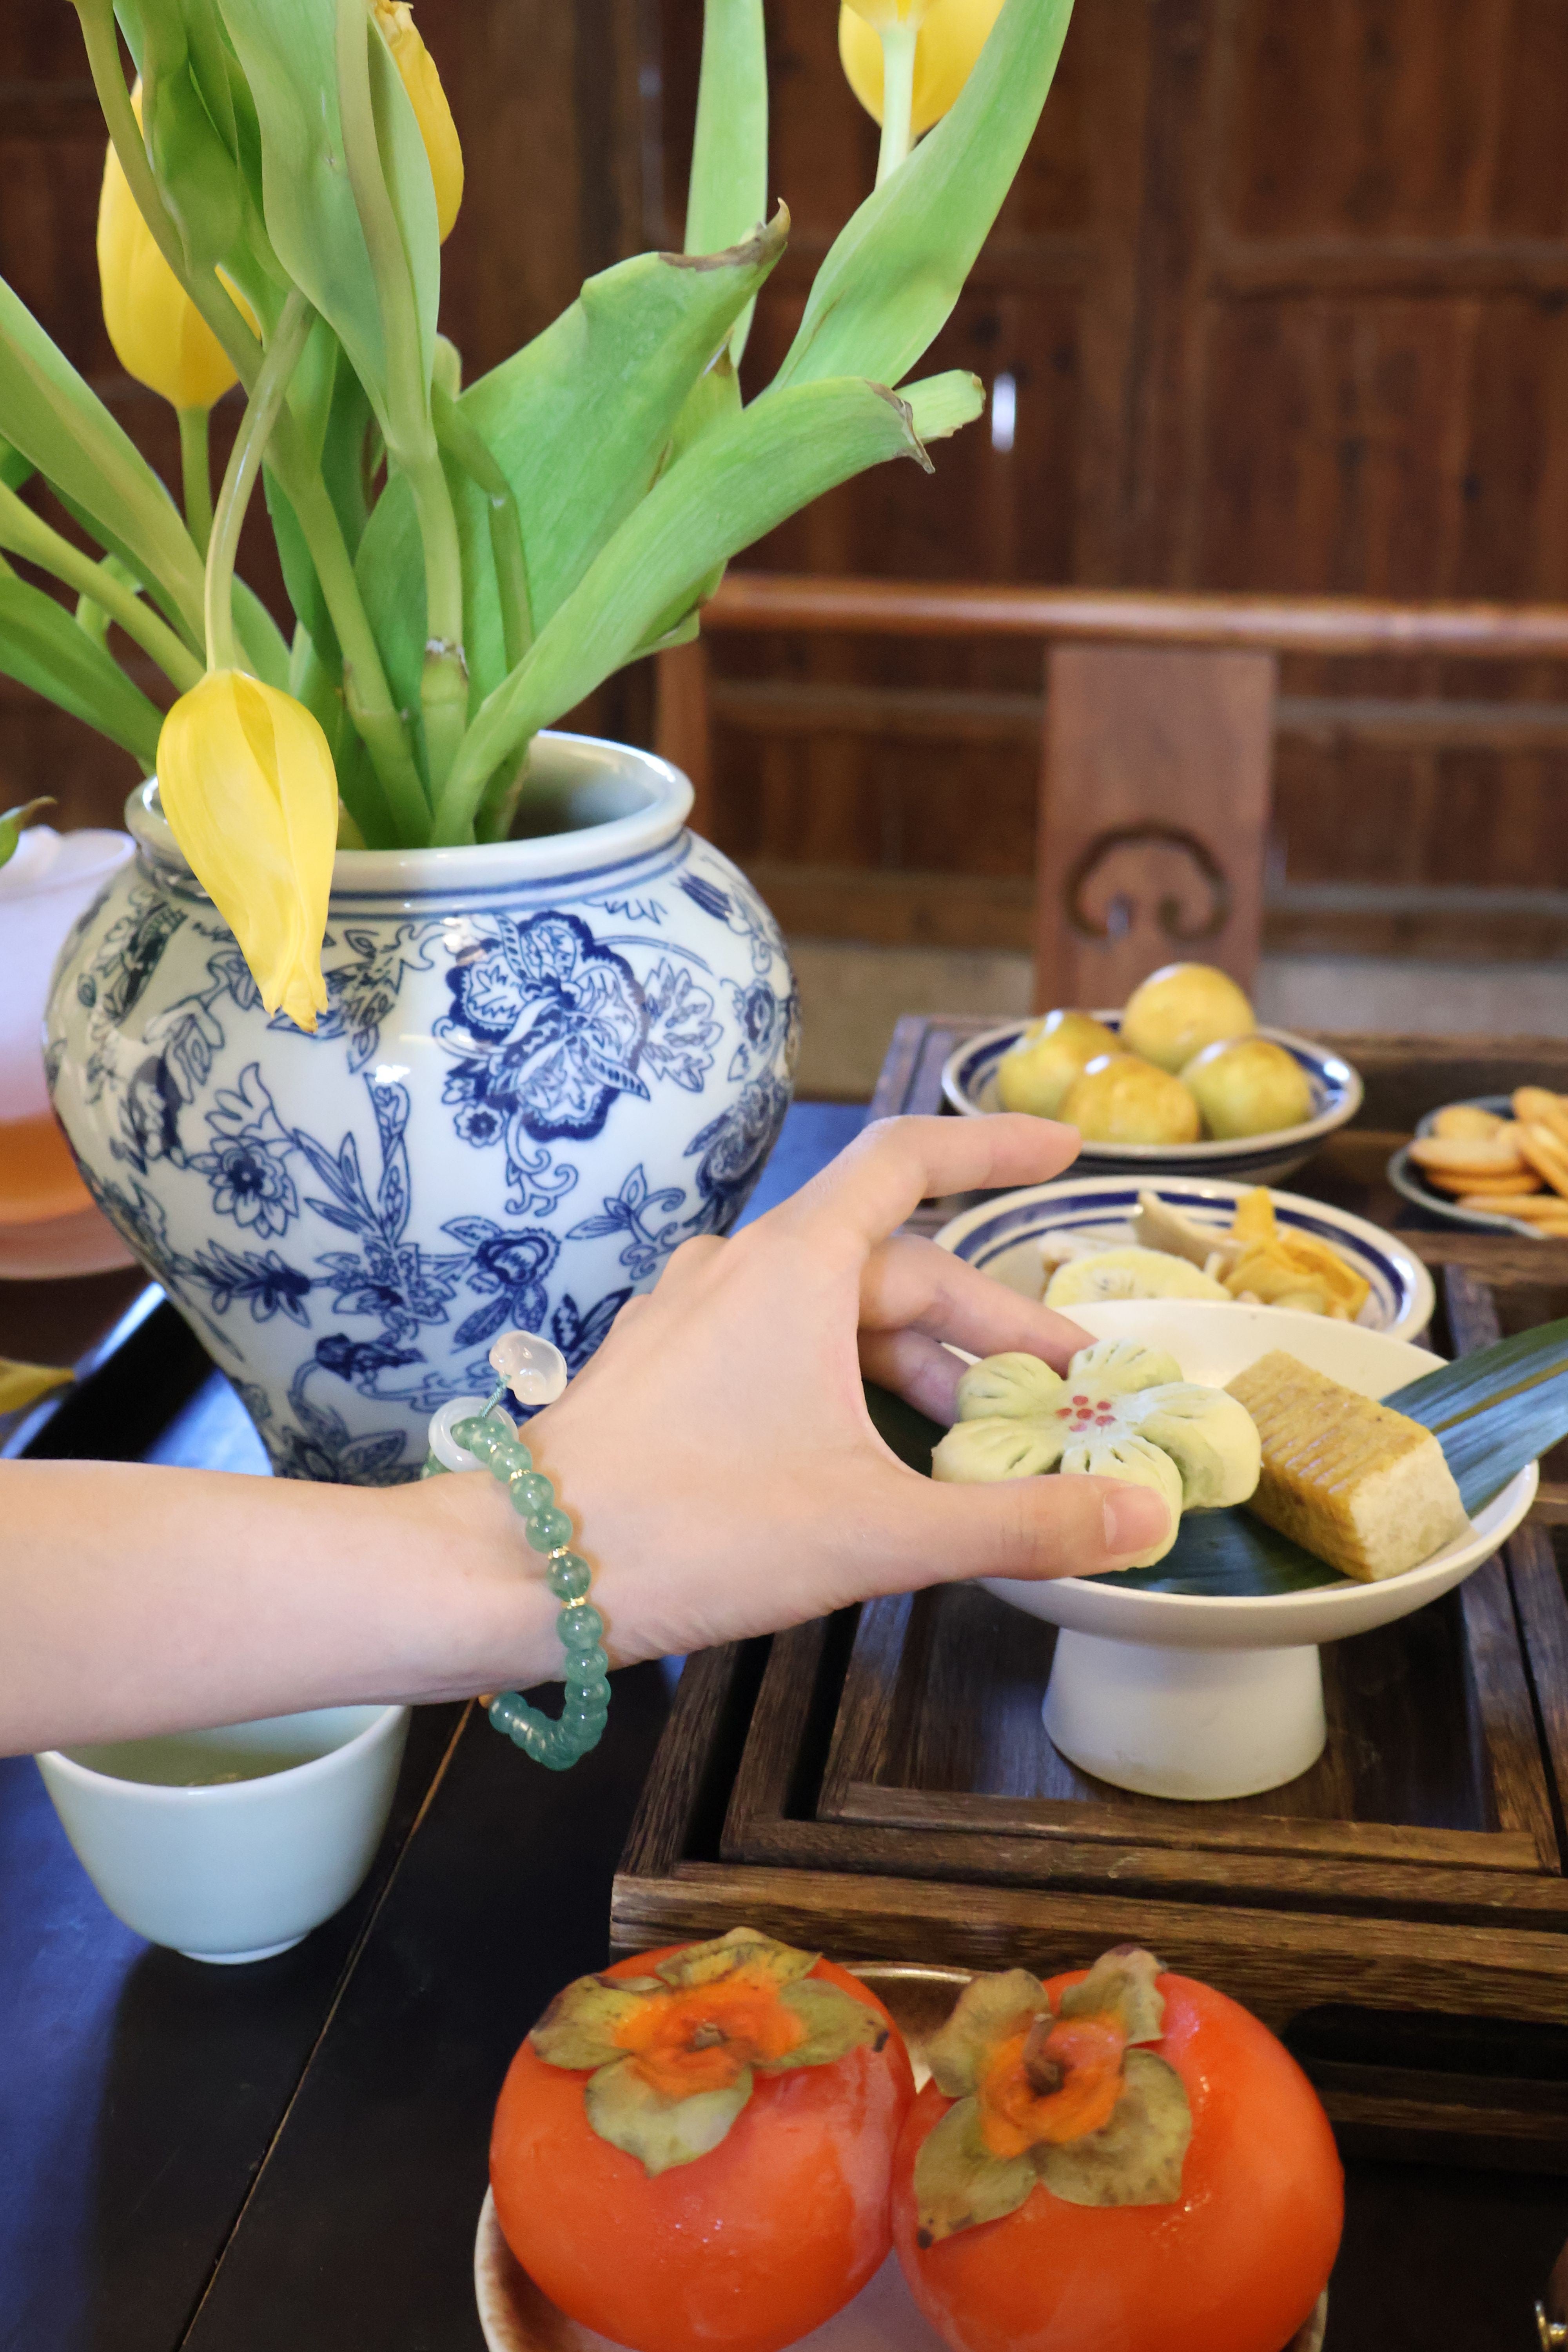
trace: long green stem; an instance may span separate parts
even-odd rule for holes
[[[432,384],[432,415],[438,443],[479,488],[487,503],[492,554],[496,571],[506,664],[510,670],[522,658],[532,640],[533,631],[525,550],[520,513],[512,486],[479,432],[463,415],[458,404],[438,384]]]
[[[13,490],[0,481],[0,545],[38,565],[103,609],[156,662],[181,692],[200,681],[203,667],[179,638],[122,580],[82,552],[39,518]]]
[[[918,27],[907,24],[884,26],[880,31],[883,63],[882,128],[876,182],[879,187],[904,161],[910,152],[913,98],[913,84]]]
[[[430,810],[403,719],[393,702],[380,655],[360,593],[346,541],[324,481],[307,457],[292,413],[285,406],[275,431],[271,458],[305,537],[342,655],[344,703],[353,723],[363,740],[392,811],[402,844],[421,845],[428,838]]]
[[[385,428],[390,459],[410,480],[421,537],[426,587],[426,639],[421,680],[421,705],[431,790],[438,794],[462,739],[468,714],[468,679],[463,644],[464,618],[459,537],[431,418],[429,373],[422,343],[417,297],[404,234],[383,168],[371,84],[368,42],[378,39],[363,0],[337,0],[336,34],[337,91],[345,162],[375,284],[386,362]]]
[[[344,657],[346,705],[391,802],[406,842],[425,840],[429,813],[406,730],[393,698],[335,511],[289,408],[284,407],[274,432],[271,462],[299,519]],[[247,393],[253,388],[264,358],[260,342],[215,273],[190,273],[180,239],[153,177],[121,66],[112,0],[74,0],[83,28],[89,68],[106,123],[138,208],[169,265],[225,350]]]
[[[183,409],[177,410],[181,453],[183,496],[187,530],[205,559],[211,533],[213,516],[208,439],[209,410],[205,408]]]
[[[234,630],[233,582],[239,534],[266,450],[315,313],[298,288],[290,289],[246,411],[226,471],[207,551],[205,584],[205,622],[209,668],[238,667]]]

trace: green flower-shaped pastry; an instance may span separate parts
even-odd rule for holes
[[[959,1385],[959,1419],[932,1453],[932,1477],[952,1483],[981,1483],[1059,1473],[1100,1475],[1152,1486],[1163,1496],[1171,1514],[1170,1536],[1132,1565],[1152,1566],[1173,1548],[1180,1512],[1226,1507],[1247,1500],[1258,1485],[1260,1468],[1259,1436],[1247,1411],[1226,1391],[1184,1381],[1175,1360],[1163,1349],[1123,1339],[1099,1341],[1072,1357],[1065,1380],[1037,1357],[1014,1352],[984,1360],[967,1370]]]

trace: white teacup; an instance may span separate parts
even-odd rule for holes
[[[289,1948],[345,1904],[365,1877],[388,1817],[410,1719],[407,1706],[353,1706],[321,1709],[210,1730],[42,1753],[36,1759],[70,1843],[109,1908],[141,1936],[197,1959],[231,1964],[264,1958]]]

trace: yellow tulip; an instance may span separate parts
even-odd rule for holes
[[[374,0],[374,19],[387,44],[414,110],[426,152],[435,188],[440,239],[444,244],[458,218],[464,189],[464,165],[460,142],[437,68],[416,27],[407,0]]]
[[[915,55],[911,136],[925,131],[952,106],[967,80],[1003,5],[1003,0],[933,0],[920,19]],[[839,40],[841,62],[854,94],[873,119],[881,123],[883,100],[883,52],[879,34],[885,16],[891,22],[911,20],[890,17],[900,0],[844,0],[840,14]]]
[[[921,25],[933,5],[933,0],[846,0],[844,5],[877,32],[900,27]]]
[[[300,1028],[312,1031],[328,1002],[320,961],[338,824],[338,791],[331,750],[317,719],[292,697],[234,669],[218,669],[178,699],[162,722],[157,765],[163,809],[193,870],[233,929],[269,1014],[281,1008]]]
[[[97,247],[103,315],[111,344],[125,372],[182,410],[209,409],[237,380],[223,349],[158,247],[137,206],[112,143],[107,152],[98,219]],[[229,289],[254,330],[257,323],[248,305],[231,285]],[[132,106],[140,123],[142,93],[139,81],[132,91]]]

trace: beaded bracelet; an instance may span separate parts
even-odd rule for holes
[[[531,1549],[545,1555],[545,1580],[563,1604],[556,1624],[565,1653],[565,1700],[561,1717],[552,1719],[530,1705],[518,1691],[501,1692],[489,1704],[489,1719],[530,1757],[552,1769],[565,1770],[598,1744],[607,1717],[610,1693],[601,1614],[586,1601],[592,1576],[587,1561],[570,1549],[573,1521],[558,1504],[551,1480],[536,1468],[509,1418],[497,1408],[509,1385],[520,1401],[534,1406],[552,1402],[565,1390],[567,1372],[564,1359],[550,1342],[523,1332],[508,1332],[496,1341],[489,1360],[502,1376],[489,1398],[464,1397],[448,1402],[430,1421],[431,1451],[421,1475],[484,1467],[506,1486]]]

